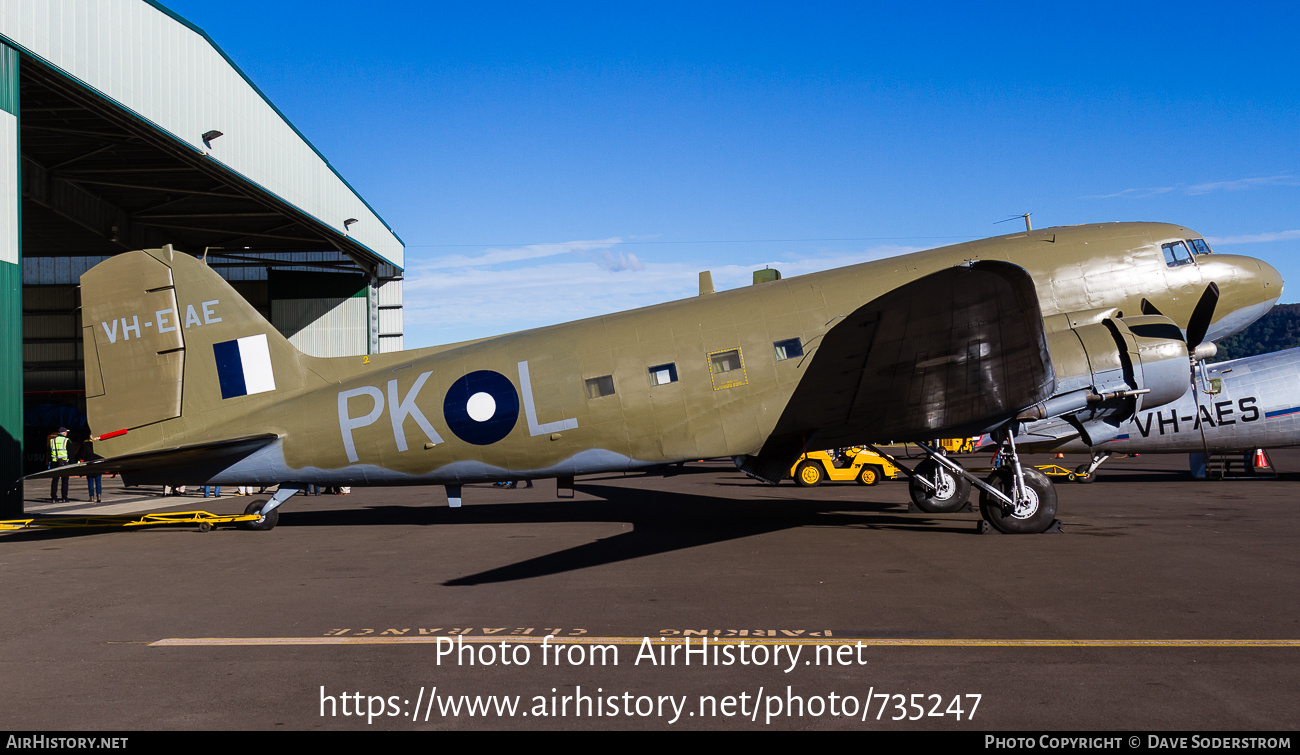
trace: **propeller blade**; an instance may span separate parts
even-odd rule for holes
[[[1143,315],[1161,315],[1162,313],[1144,297],[1141,301],[1140,308]]]
[[[1204,339],[1214,315],[1220,293],[1216,283],[1211,282],[1196,305],[1189,320],[1187,330],[1187,341],[1189,348],[1194,350]]]

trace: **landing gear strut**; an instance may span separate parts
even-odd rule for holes
[[[992,472],[983,483],[976,483],[981,489],[980,504],[982,517],[997,531],[1008,534],[1039,534],[1051,529],[1060,530],[1056,521],[1057,499],[1055,488],[1047,477],[1032,467],[1024,467],[1020,462],[1015,447],[1013,430],[1009,427],[1004,433],[1002,456],[1008,463]]]
[[[982,517],[994,528],[1000,532],[1010,534],[1034,534],[1045,532],[1054,522],[1057,505],[1057,496],[1051,481],[1036,468],[1022,468],[1023,484],[1021,492],[1014,496],[1015,504],[1010,506],[986,492],[981,491],[980,506]],[[1010,467],[1004,467],[994,471],[985,481],[1005,496],[1011,499],[1015,484],[1015,470]]]
[[[1077,481],[1083,483],[1091,483],[1094,479],[1094,474],[1101,464],[1110,458],[1112,454],[1108,451],[1103,451],[1099,452],[1094,452],[1091,462],[1086,464],[1080,465],[1075,471],[1077,476]]]
[[[909,491],[916,506],[927,513],[951,513],[963,508],[973,486],[980,489],[980,504],[982,516],[989,525],[999,532],[1010,534],[1034,534],[1060,529],[1055,517],[1057,506],[1056,491],[1050,481],[1038,470],[1022,466],[1016,452],[1012,428],[1002,431],[1003,455],[1007,465],[993,471],[986,480],[980,480],[931,444],[919,443],[918,447],[929,457],[911,471],[902,469],[910,477]],[[898,464],[896,460],[869,444],[868,448]]]
[[[237,523],[237,527],[248,530],[265,531],[274,528],[278,522],[278,507],[302,488],[282,483],[277,491],[270,500],[256,500],[251,502],[244,511],[245,515],[260,514],[260,518],[256,520]]]

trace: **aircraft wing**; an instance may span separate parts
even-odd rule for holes
[[[207,480],[279,438],[274,432],[232,439],[75,463],[28,475],[22,479],[33,479],[118,473],[133,484],[183,484],[197,480]]]
[[[936,272],[899,287],[844,316],[820,341],[809,344],[810,363],[755,465],[744,469],[764,478],[768,460],[776,469],[789,466],[805,446],[810,450],[869,442],[921,440],[979,434],[1007,420],[1024,408],[1050,397],[1056,382],[1033,280],[1021,266],[999,261],[978,261]]]

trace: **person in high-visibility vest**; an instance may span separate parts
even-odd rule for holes
[[[49,469],[63,466],[69,464],[67,427],[61,427],[48,438],[49,454]],[[51,502],[68,502],[68,486],[69,478],[65,476],[60,478],[51,478]],[[58,496],[59,480],[62,480],[62,495]]]

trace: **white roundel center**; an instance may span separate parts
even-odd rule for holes
[[[495,413],[496,407],[496,403],[493,397],[489,394],[485,392],[479,392],[472,395],[468,400],[466,410],[470,418],[477,422],[483,422],[491,419]]]

